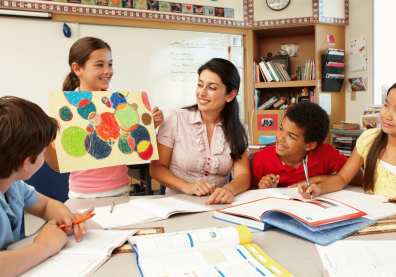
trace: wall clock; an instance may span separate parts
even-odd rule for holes
[[[291,0],[266,0],[268,7],[275,11],[280,11],[284,9],[290,4]]]

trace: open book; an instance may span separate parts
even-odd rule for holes
[[[115,231],[111,230],[107,231],[101,230],[89,230],[80,243],[76,242],[74,235],[69,237],[69,242],[67,246],[62,249],[59,253],[51,257],[22,274],[20,276],[36,277],[69,276],[88,276],[98,269],[106,260],[110,258],[112,250],[117,247],[122,245],[128,238],[139,230],[121,230]],[[6,250],[12,250],[17,249],[32,243],[34,239],[38,234],[35,234],[8,246]]]
[[[255,229],[264,230],[274,226],[295,234],[323,245],[329,244],[344,237],[352,234],[360,229],[375,223],[376,221],[371,220],[361,217],[367,214],[366,213],[334,200],[326,198],[316,198],[305,202],[297,200],[268,197],[262,199],[214,211],[213,217],[219,219],[238,224],[242,224]]]
[[[253,276],[275,276],[290,277],[292,275],[280,266],[269,257],[256,245],[251,243],[251,236],[250,232],[246,226],[237,226],[235,227],[213,228],[195,230],[183,232],[162,234],[143,237],[130,237],[128,240],[134,249],[141,274],[145,277],[174,276],[187,276],[202,277],[221,276],[226,277]]]
[[[369,219],[376,220],[394,215],[396,215],[396,205],[388,202],[388,198],[381,195],[374,195],[344,190],[334,192],[320,195],[320,198],[327,198],[338,201],[355,208],[367,214],[364,217]],[[292,188],[275,188],[252,190],[247,191],[240,194],[235,197],[231,205],[237,205],[268,197],[274,197],[279,198],[300,200],[306,202],[312,199],[304,199],[298,192],[298,187]]]
[[[95,209],[96,216],[91,219],[104,228],[107,229],[124,227],[140,223],[163,220],[176,213],[188,213],[210,211],[212,208],[180,199],[175,197],[166,197],[168,198],[154,199],[140,199],[132,200],[128,203],[120,204],[115,205],[112,214],[110,211],[111,206],[99,207]]]

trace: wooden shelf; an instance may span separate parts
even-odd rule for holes
[[[308,81],[298,81],[278,82],[264,82],[254,83],[254,88],[278,88],[297,87],[309,87],[316,86],[316,80],[310,80]]]

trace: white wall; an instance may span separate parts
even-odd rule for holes
[[[307,17],[313,17],[313,9],[312,0],[292,0],[287,8],[281,11],[274,11],[268,7],[265,0],[254,0],[254,21],[273,20],[294,18]]]
[[[345,17],[345,0],[323,0],[323,16],[326,17],[339,18],[344,19]]]
[[[373,82],[373,28],[374,24],[373,13],[373,0],[349,0],[349,24],[345,30],[345,49],[349,49],[349,39],[351,39],[366,36],[367,58],[367,70],[363,71],[359,71],[349,72],[349,67],[348,63],[349,57],[349,52],[346,50],[345,63],[346,61],[345,74],[346,82],[348,78],[359,77],[367,78],[366,91],[362,91],[356,92],[356,101],[351,101],[351,93],[347,90],[345,95],[346,99],[346,122],[350,122],[359,123],[360,117],[363,113],[364,108],[368,107],[372,104]]]

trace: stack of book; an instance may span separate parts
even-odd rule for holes
[[[350,135],[346,136],[347,135],[334,135],[333,133],[332,138],[332,145],[341,153],[348,157],[350,156],[355,146],[358,136],[354,136]]]
[[[322,70],[323,86],[322,91],[333,91],[337,92],[340,91],[342,85],[344,80],[343,70],[345,65],[343,61],[344,56],[345,52],[341,49],[337,49],[327,48],[326,50],[326,54],[322,56]]]
[[[296,73],[297,80],[316,80],[316,66],[315,61],[311,60],[307,60],[305,66],[303,66],[299,67],[297,72]]]
[[[259,67],[261,70],[262,75],[264,80],[264,82],[270,82],[274,81],[279,82],[286,81],[290,81],[291,79],[287,71],[287,70],[284,69],[280,63],[273,62],[271,61],[267,61],[266,62],[264,58],[261,58],[264,60],[259,63]]]

